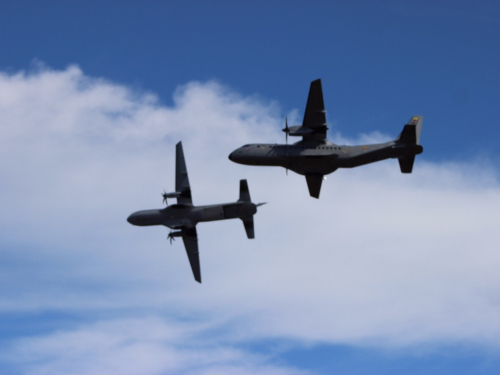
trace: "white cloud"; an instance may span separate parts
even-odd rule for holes
[[[10,360],[20,363],[23,373],[40,375],[47,374],[163,374],[167,373],[186,374],[260,374],[273,375],[306,373],[284,366],[276,366],[270,363],[269,358],[249,352],[215,340],[206,340],[201,334],[208,328],[196,322],[183,323],[179,322],[170,322],[157,318],[146,317],[141,319],[130,319],[98,322],[70,332],[57,332],[45,337],[18,340],[12,349],[2,356],[10,356]]]
[[[500,346],[500,306],[496,291],[500,285],[497,220],[500,203],[500,190],[496,174],[487,165],[456,163],[439,164],[425,161],[426,153],[417,158],[413,175],[401,175],[397,163],[392,160],[352,170],[338,170],[323,183],[320,201],[309,198],[304,178],[277,168],[246,167],[229,162],[226,155],[246,142],[282,142],[282,118],[278,105],[240,96],[215,82],[186,84],[174,93],[174,107],[163,107],[154,95],[84,75],[76,66],[62,71],[42,70],[34,73],[0,74],[0,113],[2,133],[0,140],[1,256],[8,261],[0,265],[0,312],[69,311],[114,311],[119,325],[128,314],[169,317],[195,316],[204,324],[221,327],[217,334],[224,351],[232,343],[255,339],[290,338],[299,341],[381,346],[401,346],[440,342],[469,342]],[[161,189],[174,187],[174,145],[179,139],[183,142],[195,205],[237,200],[239,178],[248,178],[253,201],[267,201],[255,218],[257,239],[247,240],[240,220],[199,224],[203,285],[194,283],[181,241],[169,247],[166,228],[133,228],[125,220],[132,211],[161,206]],[[155,357],[144,361],[152,366],[135,373],[160,373],[182,359],[175,339],[137,340],[137,346],[116,344],[123,339],[110,328],[110,322],[24,339],[14,349],[20,362],[47,358],[34,374],[75,365],[92,357],[97,367],[83,367],[81,373],[110,372],[131,349]],[[80,343],[71,356],[44,342],[67,342],[70,347]],[[96,340],[114,354],[102,358],[93,348]],[[163,327],[163,317],[153,324],[146,318],[133,324]],[[212,347],[195,347],[205,355]],[[359,137],[385,139],[381,134]],[[219,366],[233,366],[232,360]],[[242,361],[235,364],[243,371]]]

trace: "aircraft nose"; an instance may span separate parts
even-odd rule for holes
[[[136,217],[135,213],[134,213],[130,215],[127,219],[128,222],[133,225],[136,225]]]
[[[233,153],[230,153],[228,157],[229,159],[230,160],[234,162],[234,155],[235,151],[231,152]]]

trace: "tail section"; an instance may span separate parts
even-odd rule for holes
[[[247,236],[249,239],[253,239],[255,238],[254,225],[253,214],[252,216],[241,218],[241,219],[243,222]]]
[[[253,215],[257,212],[257,207],[258,207],[267,203],[261,203],[255,204],[251,202],[249,190],[247,180],[240,180],[240,196],[238,202],[246,204],[241,205],[239,209],[239,217],[242,221],[248,238],[251,239],[255,238],[254,225]]]
[[[247,180],[243,179],[244,180],[240,180],[240,192],[239,201],[242,202],[251,202],[251,201]]]
[[[399,163],[400,167],[401,173],[411,173],[412,171],[413,166],[415,158],[414,154],[413,156],[406,156],[398,158]]]
[[[413,166],[416,154],[420,154],[423,149],[420,145],[420,135],[422,126],[423,116],[413,116],[410,120],[404,127],[402,132],[396,140],[396,142],[406,149],[409,153],[398,158],[400,169],[402,173],[411,173]]]
[[[400,143],[419,144],[421,130],[422,126],[423,116],[414,116],[404,127],[400,135],[396,141]]]
[[[240,218],[243,222],[247,236],[250,240],[251,239],[255,238],[254,229],[253,213],[249,211],[250,215],[246,215]],[[243,179],[240,182],[240,193],[238,202],[246,202],[251,203],[251,200],[247,180]]]

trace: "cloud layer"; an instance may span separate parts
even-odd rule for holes
[[[28,73],[0,74],[0,113],[2,133],[0,140],[1,252],[0,313],[32,313],[52,311],[90,316],[85,322],[37,337],[15,338],[9,348],[10,359],[36,373],[151,373],[175,372],[217,373],[216,369],[268,373],[293,372],[290,368],[273,365],[273,358],[263,358],[237,347],[242,343],[266,339],[287,339],[303,343],[329,343],[382,347],[396,347],[435,343],[473,343],[498,347],[500,334],[499,265],[497,219],[500,203],[500,191],[497,176],[487,163],[436,163],[426,160],[429,150],[417,159],[413,175],[402,175],[394,159],[354,170],[338,170],[324,182],[320,201],[309,198],[304,177],[280,169],[239,166],[227,160],[227,155],[242,144],[252,142],[283,142],[280,106],[252,97],[244,97],[215,82],[191,82],[175,91],[173,107],[163,106],[156,96],[85,75],[75,65],[61,72],[44,69]],[[194,283],[181,241],[168,246],[165,228],[135,228],[124,220],[134,210],[161,207],[161,190],[174,187],[174,144],[182,139],[195,205],[237,200],[239,179],[247,177],[254,202],[270,202],[256,214],[256,240],[247,240],[240,220],[200,224],[198,228],[204,284]],[[137,369],[126,359],[144,355],[143,366]],[[358,137],[364,140],[385,137],[375,133]],[[185,347],[193,336],[204,344]],[[351,142],[331,134],[336,143]],[[195,364],[185,361],[197,353]],[[57,345],[72,348],[62,352]],[[422,139],[425,148],[425,122]]]

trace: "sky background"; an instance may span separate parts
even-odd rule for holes
[[[493,1],[368,1],[326,2],[279,1],[251,3],[223,1],[122,2],[0,1],[0,280],[0,372],[8,374],[254,374],[422,374],[496,374],[500,365],[500,261],[498,225],[500,198],[497,112],[500,105],[500,5]],[[323,184],[320,200],[310,199],[304,177],[278,169],[234,165],[226,157],[244,143],[282,143],[285,115],[293,125],[301,123],[310,82],[321,77],[331,141],[344,144],[393,140],[412,115],[424,115],[421,141],[425,152],[417,157],[412,175],[402,175],[395,160],[333,173]],[[253,202],[270,202],[255,215],[256,240],[247,241],[242,223],[235,220],[198,225],[203,284],[194,283],[181,241],[168,245],[166,228],[130,227],[125,218],[136,210],[161,207],[161,191],[174,189],[174,145],[182,139],[195,205],[237,200],[239,179],[247,178]]]

